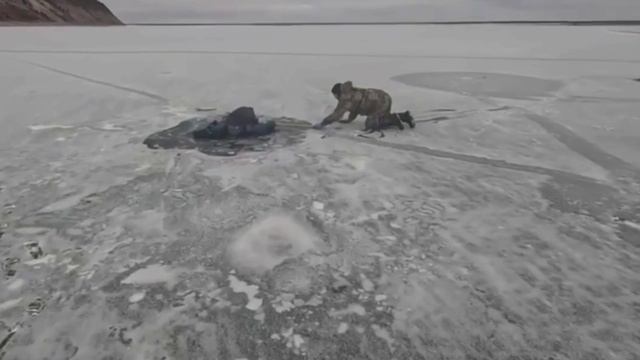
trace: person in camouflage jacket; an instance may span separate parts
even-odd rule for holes
[[[390,116],[392,101],[391,96],[383,90],[370,88],[360,88],[354,87],[352,81],[348,81],[343,83],[336,83],[330,91],[338,101],[337,108],[320,123],[313,126],[316,128],[321,128],[332,123],[337,121],[345,123],[351,123],[358,115],[367,116],[367,119],[379,120]],[[349,111],[348,120],[342,120],[343,116]]]

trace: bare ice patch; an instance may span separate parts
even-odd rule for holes
[[[253,273],[263,273],[280,264],[287,259],[295,257],[315,248],[320,239],[309,229],[299,223],[290,216],[282,215],[273,215],[265,218],[252,225],[229,246],[228,254],[233,265],[240,270]]]
[[[391,79],[412,86],[457,93],[472,96],[517,99],[532,99],[551,96],[564,85],[562,81],[508,74],[473,72],[426,72],[398,75]]]

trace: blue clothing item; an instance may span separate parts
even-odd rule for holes
[[[275,131],[276,122],[272,120],[262,123],[259,122],[252,107],[240,107],[227,115],[221,120],[215,120],[202,129],[193,132],[193,137],[197,140],[217,140],[239,138],[256,137],[268,135]]]
[[[215,120],[204,128],[193,132],[193,137],[198,140],[218,140],[223,139],[228,137],[228,129],[226,124],[227,123]]]
[[[276,124],[274,120],[270,120],[263,123],[258,123],[254,125],[248,126],[246,130],[246,136],[253,137],[265,136],[270,134],[275,131]]]

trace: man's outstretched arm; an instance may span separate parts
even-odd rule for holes
[[[350,111],[351,106],[351,102],[349,101],[339,101],[339,102],[335,110],[329,115],[321,122],[321,126],[325,126],[339,120],[343,117],[346,112]]]

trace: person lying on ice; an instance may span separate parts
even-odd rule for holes
[[[241,107],[224,116],[221,120],[215,120],[201,130],[194,131],[193,135],[196,140],[218,140],[230,138],[257,137],[268,135],[275,131],[275,121],[260,122],[256,116],[253,108],[249,107]]]

